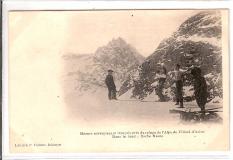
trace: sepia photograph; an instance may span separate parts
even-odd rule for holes
[[[229,70],[228,9],[158,9],[142,10],[87,10],[65,11],[9,11],[8,16],[8,84],[9,140],[9,153],[52,153],[125,152],[197,151],[229,151]]]

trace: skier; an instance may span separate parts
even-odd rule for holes
[[[183,105],[183,94],[182,96],[183,92],[182,94],[183,86],[183,73],[180,69],[180,65],[178,63],[175,68],[174,75],[176,87],[176,104],[174,105],[180,105],[179,109],[180,108],[184,108]]]
[[[204,77],[202,76],[201,75],[201,69],[196,67],[194,67],[191,71],[191,75],[193,76],[194,88],[194,92],[196,101],[202,112],[206,111],[205,110],[205,105],[207,102],[207,95],[208,97],[207,88],[206,81]]]
[[[116,87],[113,79],[112,72],[113,74],[113,70],[108,70],[108,74],[105,79],[105,82],[108,88],[108,96],[109,100],[112,100],[113,99],[117,100],[116,95]]]

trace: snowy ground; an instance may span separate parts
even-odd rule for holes
[[[195,145],[199,146],[196,150],[206,150],[213,141],[216,146],[216,143],[221,143],[221,146],[226,147],[225,141],[220,141],[216,142],[216,139],[223,139],[221,133],[228,133],[224,131],[229,126],[219,123],[184,123],[178,114],[170,114],[168,110],[176,107],[173,102],[155,102],[152,97],[143,101],[135,100],[120,96],[118,101],[109,101],[107,98],[107,90],[106,88],[97,92],[80,95],[77,91],[71,90],[62,96],[62,106],[60,98],[56,97],[57,101],[57,105],[51,105],[51,107],[44,106],[34,108],[30,106],[24,110],[20,109],[15,114],[11,114],[12,120],[10,121],[11,125],[10,133],[14,139],[11,139],[13,148],[18,152],[27,152],[29,148],[21,149],[14,146],[15,143],[24,143],[45,143],[49,142],[62,144],[58,151],[64,152],[111,151],[130,151],[128,152],[143,151],[147,152],[154,151],[166,151],[171,150],[180,151],[189,150],[193,151]],[[148,139],[141,138],[129,139],[116,139],[109,136],[81,136],[79,132],[129,132],[167,131],[166,130],[172,131],[187,130],[205,131],[205,134],[186,134],[166,135],[162,138]],[[53,152],[56,150],[51,147],[41,147],[41,151],[45,152]],[[195,102],[190,103],[185,103],[185,107],[196,107]],[[216,107],[221,105],[219,103],[207,104],[208,107]],[[31,148],[36,152],[39,151],[35,148]],[[18,126],[16,122],[21,122]],[[23,114],[28,112],[31,114]],[[226,134],[223,136],[227,138]],[[216,151],[218,148],[214,148]]]
[[[174,102],[157,102],[151,97],[142,101],[134,99],[130,99],[124,96],[120,97],[116,100],[109,101],[107,98],[107,90],[102,90],[94,93],[78,96],[78,93],[73,93],[67,96],[66,99],[68,109],[69,117],[77,120],[82,122],[82,124],[95,125],[99,124],[112,125],[127,125],[148,124],[156,126],[161,126],[169,124],[179,124],[183,122],[179,119],[179,114],[173,114],[169,113],[169,109],[175,109],[176,107]],[[191,102],[187,102],[183,104],[187,108],[191,108],[196,110],[200,110],[197,106],[195,101]],[[222,103],[208,103],[205,108],[211,108],[222,107]]]

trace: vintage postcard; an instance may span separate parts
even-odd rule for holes
[[[9,153],[82,153],[145,152],[192,151],[196,152],[205,151],[229,151],[229,65],[228,61],[229,53],[228,35],[229,25],[228,9],[178,10],[90,10],[56,11],[8,11],[8,97],[9,129]]]

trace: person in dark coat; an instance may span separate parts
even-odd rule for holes
[[[201,110],[201,111],[205,111],[205,105],[207,102],[207,96],[208,96],[206,80],[205,79],[201,74],[201,69],[196,67],[191,70],[192,77],[193,75],[194,92],[196,101]]]
[[[112,73],[114,72],[112,70],[108,70],[108,74],[105,79],[105,82],[108,88],[108,96],[109,100],[116,99],[114,100],[118,99],[116,97],[116,88],[113,78]]]

